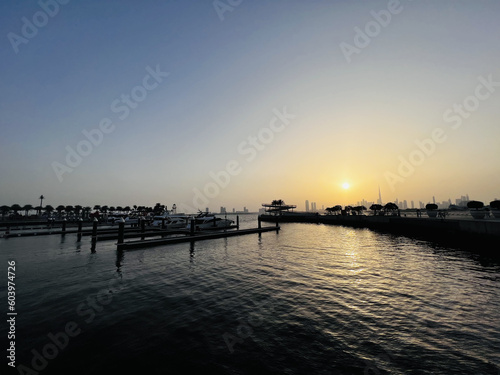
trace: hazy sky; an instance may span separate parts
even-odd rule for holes
[[[0,2],[1,51],[0,122],[0,204],[38,204],[37,196],[45,194],[44,204],[119,205],[148,205],[161,204],[217,210],[221,207],[257,210],[261,203],[280,198],[303,209],[305,199],[317,202],[317,207],[377,199],[379,185],[385,202],[396,199],[422,201],[454,199],[464,194],[486,203],[500,196],[500,48],[500,4],[497,0],[305,1],[281,0],[161,1],[75,0],[9,1]]]

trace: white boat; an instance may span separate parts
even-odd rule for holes
[[[233,220],[225,219],[217,217],[215,215],[208,212],[200,212],[196,217],[190,218],[187,225],[186,229],[191,229],[191,221],[194,220],[195,224],[195,229],[200,229],[221,228],[227,228],[231,226],[234,222]]]
[[[152,226],[157,227],[162,227],[164,220],[166,229],[174,229],[185,228],[188,220],[190,216],[182,213],[176,214],[172,213],[170,210],[161,215],[157,215],[153,217]]]
[[[109,216],[108,215],[107,222],[113,225],[119,223],[122,218],[125,222],[125,224],[136,224],[140,221],[138,217],[130,216],[126,214],[114,214]]]

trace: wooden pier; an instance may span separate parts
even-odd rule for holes
[[[117,243],[117,250],[128,250],[138,248],[172,244],[205,240],[223,238],[236,236],[274,231],[279,231],[280,227],[278,226],[271,226],[269,227],[265,227],[245,229],[228,230],[222,231],[221,230],[209,233],[197,232],[193,234],[189,233],[183,233],[186,235],[166,238],[145,240],[140,240]]]
[[[95,219],[91,224],[90,229],[83,227],[83,222],[81,221],[76,224],[76,228],[66,229],[66,222],[61,222],[61,227],[55,228],[48,227],[44,228],[22,228],[31,230],[38,229],[39,231],[16,231],[21,229],[22,225],[16,226],[6,225],[4,234],[0,235],[0,238],[11,238],[31,236],[59,235],[64,236],[67,234],[77,234],[77,241],[81,241],[82,236],[91,236],[91,251],[95,253],[97,241],[108,241],[113,240],[117,241],[117,250],[123,250],[146,247],[204,240],[222,238],[273,231],[279,232],[280,228],[277,222],[275,226],[263,227],[259,218],[257,228],[244,229],[240,229],[239,224],[239,217],[237,217],[236,225],[231,225],[227,227],[219,227],[215,226],[215,220],[213,227],[199,228],[194,225],[194,219],[191,223],[190,229],[167,229],[165,225],[158,227],[146,227],[145,221],[140,221],[139,224],[134,224],[129,227],[124,226],[129,225],[122,221],[114,224],[113,227],[99,228],[100,223]],[[138,239],[125,242],[125,239],[132,239],[134,238]]]

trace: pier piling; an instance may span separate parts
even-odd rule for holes
[[[237,215],[236,218],[236,226],[239,231],[239,215]]]
[[[66,226],[67,220],[65,219],[63,219],[62,226],[62,231],[61,235],[64,236],[66,233],[65,234],[66,230]]]
[[[82,236],[82,226],[83,220],[81,219],[79,219],[78,224],[77,241],[80,241]]]
[[[93,223],[92,233],[91,246],[91,252],[95,252],[97,239],[97,230],[98,222],[97,218],[94,218]]]
[[[121,244],[124,242],[124,232],[125,222],[123,218],[122,218],[119,223],[118,234],[118,242],[116,243]]]

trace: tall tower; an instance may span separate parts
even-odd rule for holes
[[[307,199],[305,202],[305,211],[308,212],[309,212],[309,202]]]
[[[379,190],[379,197],[377,202],[378,204],[382,204],[381,192],[380,187],[381,186],[378,186]]]

